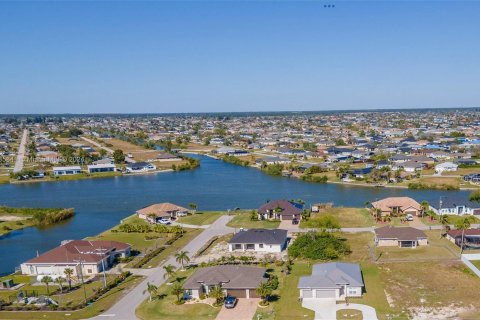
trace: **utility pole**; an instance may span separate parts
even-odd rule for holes
[[[82,263],[86,262],[85,261],[81,259],[77,259],[79,260],[72,260],[75,262],[79,263],[80,267],[80,276],[83,289],[84,293],[84,299],[86,305],[87,303],[87,296],[85,287],[84,282],[83,271],[83,267]]]

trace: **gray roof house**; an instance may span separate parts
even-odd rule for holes
[[[199,298],[201,294],[208,294],[209,291],[216,286],[221,286],[224,290],[225,294],[234,296],[238,298],[257,298],[256,289],[262,282],[267,281],[265,268],[235,265],[221,265],[201,268],[196,271],[187,279],[183,285],[185,289],[185,296],[188,298]]]
[[[287,243],[287,230],[279,229],[250,229],[248,230],[241,230],[235,234],[229,242],[228,247],[230,252],[237,251],[244,251],[267,252],[271,253],[283,251],[286,247]]]
[[[429,206],[436,214],[441,215],[480,215],[480,203],[470,201],[468,195],[456,196],[450,196],[442,197],[438,203],[433,203]]]
[[[299,279],[300,299],[328,299],[343,300],[347,297],[361,297],[364,290],[364,282],[359,264],[338,262],[315,264],[312,269],[312,276],[304,276]]]

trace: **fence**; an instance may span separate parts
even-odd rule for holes
[[[470,262],[470,260],[480,260],[480,254],[462,254],[461,258],[462,262],[478,276],[480,277],[480,271],[475,265]]]

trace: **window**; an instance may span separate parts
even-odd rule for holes
[[[249,250],[254,250],[255,249],[255,245],[253,244],[246,244],[246,249]]]
[[[92,269],[87,269],[87,273],[92,273]]]
[[[259,248],[264,248],[264,244],[259,244]]]
[[[234,249],[242,249],[242,245],[240,244],[234,244]]]

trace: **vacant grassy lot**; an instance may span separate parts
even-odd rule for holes
[[[236,228],[245,228],[249,229],[254,228],[262,228],[273,229],[279,227],[280,221],[259,220],[261,221],[251,220],[251,216],[250,212],[242,212],[240,213],[236,213],[235,216],[227,225],[228,226]]]
[[[453,225],[462,220],[466,217],[465,216],[451,215],[447,215],[448,217],[448,224]],[[429,225],[440,225],[439,218],[433,220],[429,217],[421,217],[420,219],[424,224]],[[473,224],[480,223],[480,221],[477,217],[473,216],[469,216]]]
[[[323,210],[319,213],[315,213],[311,215],[310,220],[314,220],[324,215],[330,215],[335,217],[339,221],[341,228],[356,227],[370,227],[374,225],[374,220],[370,213],[367,209],[363,208],[356,208],[337,207]],[[309,228],[309,221],[302,221],[300,226]]]
[[[173,320],[201,320],[214,319],[219,311],[221,307],[215,308],[209,305],[200,303],[196,304],[187,304],[177,305],[174,303],[177,298],[171,294],[171,286],[164,284],[158,289],[158,295],[151,303],[148,299],[141,304],[136,310],[136,315],[141,319],[148,320],[152,319]],[[179,271],[176,276],[181,283],[182,283],[196,270],[192,268],[184,272]]]
[[[384,284],[386,293],[391,306],[398,310],[408,311],[413,316],[419,313],[422,308],[429,311],[428,319],[434,319],[441,315],[451,314],[451,318],[457,318],[462,312],[461,308],[480,308],[480,302],[477,296],[473,294],[465,294],[469,292],[475,292],[480,284],[480,279],[464,266],[462,262],[452,261],[436,262],[432,261],[430,262],[392,263],[379,265],[380,279]]]
[[[185,217],[178,218],[178,222],[181,223],[196,225],[208,225],[212,223],[218,219],[221,215],[227,214],[227,212],[221,211],[204,211],[200,212],[197,212],[194,214],[189,215]]]

